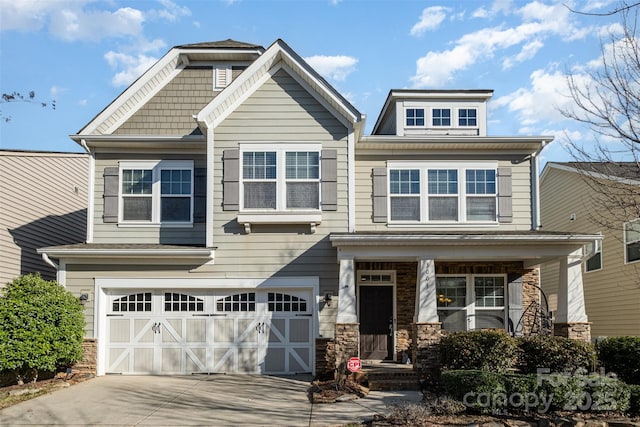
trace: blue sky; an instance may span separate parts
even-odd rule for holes
[[[231,38],[268,47],[275,39],[282,38],[367,116],[366,134],[371,130],[390,88],[445,89],[493,89],[488,126],[489,135],[555,135],[557,140],[543,151],[544,161],[568,161],[563,145],[567,137],[587,143],[593,139],[589,130],[563,117],[557,109],[570,107],[565,76],[568,70],[585,82],[600,64],[601,48],[611,34],[620,33],[620,16],[605,17],[572,13],[565,5],[584,12],[601,13],[614,9],[618,4],[615,0],[512,1],[508,0],[412,1],[299,0],[295,1],[224,0],[179,1],[175,0],[100,1],[84,0],[0,0],[0,90],[4,93],[34,91],[39,102],[57,101],[55,110],[32,103],[0,103],[3,120],[0,124],[0,148],[59,151],[82,151],[69,137],[91,120],[156,60],[176,45]]]

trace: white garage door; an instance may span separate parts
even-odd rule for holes
[[[106,373],[146,374],[241,373],[290,374],[312,372],[313,348],[313,314],[312,293],[308,290],[283,289],[245,290],[233,291],[169,290],[119,291],[110,293],[107,317]]]

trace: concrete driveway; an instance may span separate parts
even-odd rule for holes
[[[166,426],[205,425],[242,425],[329,426],[360,422],[370,418],[375,414],[385,414],[392,403],[404,401],[421,401],[421,394],[416,391],[390,392],[372,392],[366,398],[332,404],[311,404],[305,395],[311,378],[277,377],[250,375],[213,375],[207,376],[162,377],[158,376],[109,376],[97,378],[0,410],[0,425],[106,425],[132,426],[143,425]]]

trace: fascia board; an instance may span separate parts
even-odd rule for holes
[[[546,175],[550,173],[551,169],[556,169],[560,170],[574,173],[592,178],[599,179],[608,180],[623,184],[631,185],[640,186],[640,180],[636,180],[614,176],[596,172],[588,171],[581,170],[572,166],[550,162],[546,164],[541,176],[541,180],[545,178]]]
[[[208,259],[213,258],[215,249],[140,249],[60,249],[47,250],[47,247],[36,250],[40,253],[46,253],[49,257],[60,258],[78,257],[87,258],[102,258],[106,257],[115,258],[129,257],[144,258],[201,258]]]
[[[587,235],[549,235],[541,236],[519,235],[473,235],[457,234],[440,235],[436,234],[428,235],[398,235],[378,234],[376,235],[363,235],[359,236],[349,235],[342,236],[336,235],[331,235],[330,240],[334,246],[351,245],[383,245],[387,244],[394,245],[400,244],[405,245],[422,245],[426,244],[433,245],[472,244],[508,244],[512,243],[527,244],[586,244],[596,240],[601,241],[603,236],[599,234]]]
[[[180,51],[172,49],[166,54],[125,90],[89,123],[78,132],[80,134],[92,134],[110,118],[116,114],[130,99],[135,98],[135,105],[140,106],[156,94],[181,71],[184,67],[178,64]],[[116,119],[114,124],[110,125],[106,133],[110,133],[121,124],[133,115],[138,109],[132,108],[124,112],[120,112],[120,116]],[[164,77],[161,81],[156,82],[155,86],[142,90],[166,67],[173,68]]]

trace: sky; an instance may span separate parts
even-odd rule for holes
[[[83,151],[68,135],[77,133],[171,47],[184,44],[231,39],[267,47],[280,37],[322,75],[367,118],[365,133],[369,135],[390,89],[494,89],[493,98],[489,101],[488,134],[495,136],[555,136],[555,140],[542,152],[542,161],[568,161],[567,138],[587,144],[595,138],[588,128],[564,117],[559,110],[572,108],[566,78],[568,72],[584,82],[601,66],[601,56],[610,36],[621,33],[620,15],[598,16],[618,7],[618,0],[537,0],[452,1],[382,0],[195,0],[0,0],[0,89],[3,94],[35,92],[32,102],[0,102],[0,149],[60,151]]]

